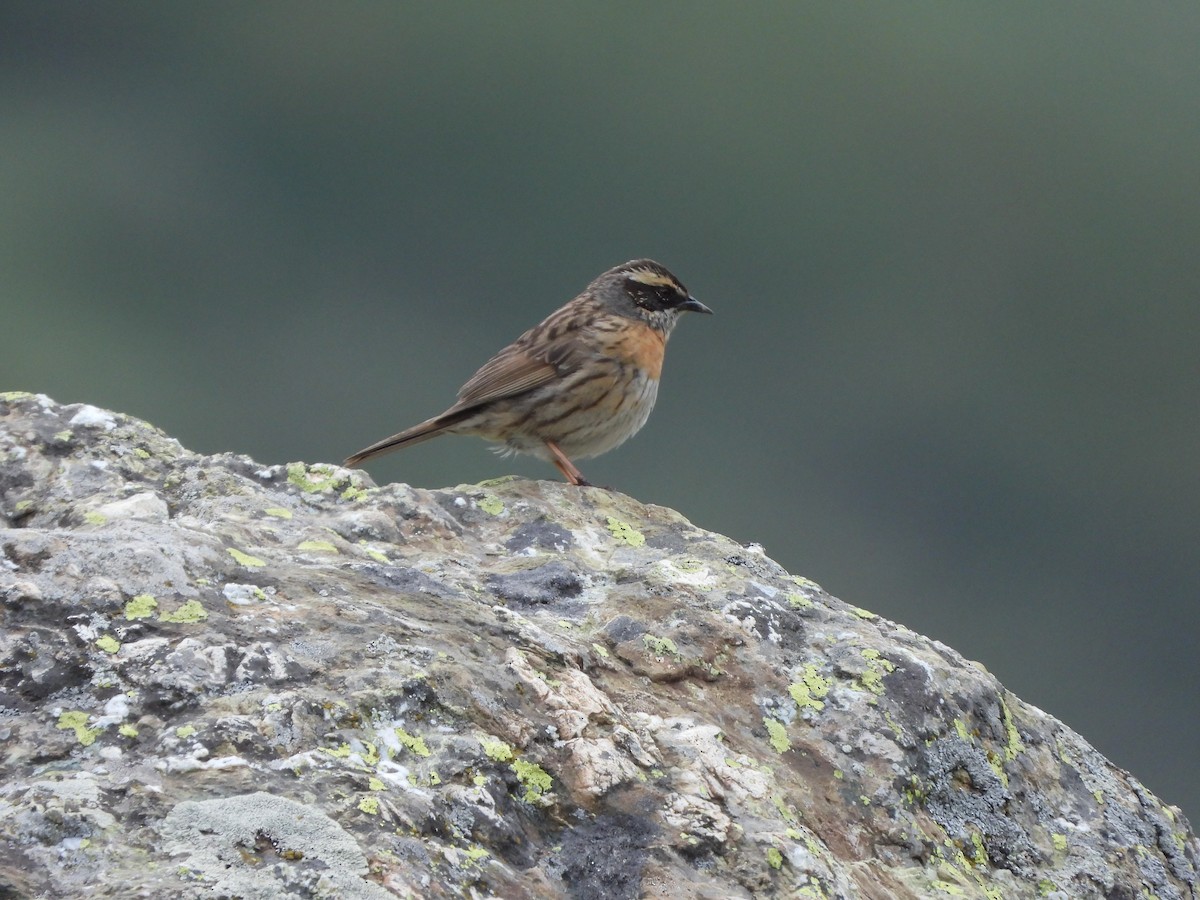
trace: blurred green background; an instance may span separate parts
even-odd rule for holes
[[[0,384],[143,416],[200,452],[247,452],[263,463],[331,461],[443,409],[479,363],[613,265],[643,254],[667,264],[717,316],[686,318],[673,338],[657,410],[642,435],[583,469],[591,480],[682,511],[698,525],[763,545],[771,556],[845,599],[941,640],[985,665],[1022,698],[1061,718],[1168,800],[1200,816],[1197,633],[1200,589],[1200,3],[908,3],[38,3],[0,4]],[[558,478],[546,463],[499,459],[474,439],[444,438],[370,465],[374,478],[435,488],[507,474]]]

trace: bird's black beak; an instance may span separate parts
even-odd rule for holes
[[[679,310],[698,312],[708,314],[712,314],[712,310],[699,301],[689,295],[688,299],[679,306]]]

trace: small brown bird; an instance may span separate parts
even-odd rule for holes
[[[361,450],[344,461],[351,468],[373,457],[447,433],[474,435],[495,442],[504,454],[527,453],[552,462],[574,486],[589,484],[571,460],[598,456],[631,438],[647,421],[656,399],[666,342],[683,311],[710,313],[663,265],[641,258],[616,267],[597,277],[582,293],[491,358],[459,391],[457,402],[441,414]]]

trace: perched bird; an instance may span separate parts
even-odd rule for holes
[[[352,468],[371,458],[447,433],[473,435],[495,442],[504,454],[527,453],[552,462],[574,486],[589,484],[571,460],[595,457],[622,444],[644,425],[655,403],[666,342],[683,311],[710,313],[663,265],[641,258],[618,266],[597,277],[582,293],[492,357],[459,391],[457,402],[441,414],[356,452],[344,462]]]

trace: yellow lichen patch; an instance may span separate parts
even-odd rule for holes
[[[643,642],[647,650],[657,656],[663,657],[669,655],[674,656],[678,656],[679,652],[676,644],[672,639],[664,637],[659,637],[646,633],[643,637]]]
[[[610,515],[607,519],[607,528],[615,539],[632,547],[640,547],[644,545],[646,540],[644,535],[632,526]]]
[[[378,798],[371,796],[365,796],[359,802],[357,808],[361,811],[369,815],[378,815],[380,808],[380,804]]]
[[[883,657],[877,650],[866,648],[861,651],[861,655],[867,661],[867,669],[860,677],[860,683],[870,692],[881,695],[884,691],[883,679],[885,675],[890,674],[895,671],[895,664]]]
[[[772,748],[781,753],[785,752],[791,749],[791,744],[786,731],[786,728],[783,723],[775,719],[768,717],[764,717],[763,723],[767,731]]]
[[[363,552],[369,557],[375,561],[384,565],[391,565],[391,560],[383,552],[366,545],[365,542],[359,542]]]
[[[303,541],[296,548],[301,551],[338,553],[339,552],[335,545],[327,541]]]
[[[396,727],[394,732],[401,745],[410,751],[421,757],[427,757],[432,754],[422,737],[411,735],[403,729]]]
[[[207,619],[208,613],[197,600],[188,600],[173,612],[164,612],[159,614],[159,620],[163,622],[182,624],[193,624]]]
[[[264,561],[235,548],[228,548],[227,552],[231,555],[238,564],[248,568],[253,568],[262,567],[266,565]]]
[[[61,730],[73,730],[77,739],[82,746],[90,746],[102,732],[102,729],[87,727],[89,715],[82,711],[67,711],[60,714],[56,727]]]
[[[125,619],[134,620],[152,617],[158,605],[156,600],[151,594],[139,594],[126,603],[124,610]]]
[[[1005,749],[1005,761],[1013,761],[1025,748],[1023,742],[1012,718],[1011,712],[1006,702],[1001,699],[1001,711],[1007,739]]]
[[[287,466],[288,482],[307,493],[314,493],[328,491],[343,478],[334,467],[326,464],[317,464],[311,467],[307,467],[302,463],[292,463]]]
[[[513,761],[510,767],[516,775],[519,782],[526,787],[526,791],[523,799],[527,802],[534,803],[550,791],[553,783],[552,777],[543,769],[538,764],[524,760],[518,759]]]
[[[110,635],[104,635],[95,641],[96,646],[101,650],[110,654],[116,654],[119,650],[121,645],[115,638]]]
[[[504,505],[502,501],[494,495],[489,493],[476,501],[478,508],[487,513],[494,516],[498,515],[504,511]]]
[[[818,664],[810,663],[805,666],[800,678],[789,686],[789,694],[801,710],[808,709],[819,711],[825,707],[824,699],[833,685],[832,679],[821,676],[818,671]]]
[[[788,603],[791,607],[799,609],[806,609],[810,608],[814,605],[811,600],[799,593],[794,592],[787,594]]]
[[[485,849],[476,845],[474,845],[463,852],[467,860],[470,864],[477,864],[488,857],[491,854]]]
[[[514,758],[514,752],[512,747],[505,742],[500,740],[482,739],[480,741],[484,753],[490,758],[498,762],[508,762]]]

